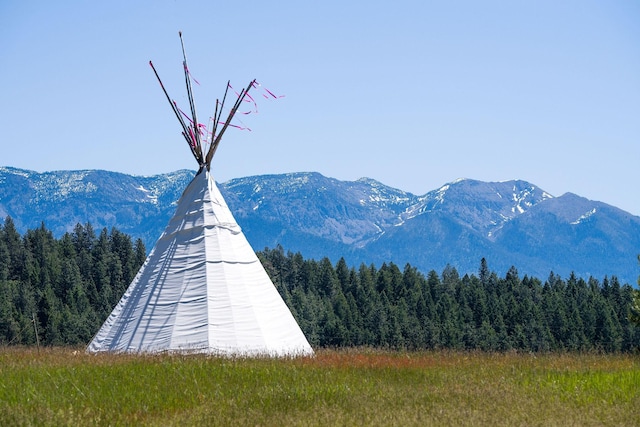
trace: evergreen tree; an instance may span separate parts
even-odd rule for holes
[[[630,321],[636,324],[636,325],[640,325],[640,289],[637,289],[632,292],[632,303],[630,309]],[[640,286],[640,275],[636,283]],[[640,255],[638,255],[638,260],[640,264]]]
[[[0,238],[3,240],[7,250],[9,258],[7,267],[8,269],[8,279],[13,280],[20,280],[25,279],[26,275],[25,257],[24,246],[20,235],[16,229],[13,221],[10,217],[6,217]]]
[[[402,271],[392,261],[379,266],[361,264],[358,269],[349,267],[343,257],[334,266],[327,257],[317,261],[277,248],[258,254],[265,268],[311,344],[315,346],[367,346],[406,349],[433,349],[437,348],[500,351],[515,349],[525,351],[631,351],[640,347],[640,327],[632,321],[639,311],[638,292],[628,285],[621,285],[615,276],[605,277],[602,283],[592,277],[586,281],[571,274],[566,281],[552,272],[544,283],[533,277],[520,278],[515,267],[510,268],[503,279],[490,271],[485,259],[481,260],[478,275],[460,275],[450,264],[439,274],[432,270],[425,276],[408,263]],[[114,229],[103,229],[97,236],[90,224],[79,225],[58,240],[43,225],[20,236],[9,217],[0,228],[0,343],[33,345],[36,341],[33,322],[34,316],[41,343],[47,345],[82,344],[88,341],[112,310],[146,258],[145,245]]]

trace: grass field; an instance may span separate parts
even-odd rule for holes
[[[348,350],[319,350],[314,358],[284,359],[226,359],[199,355],[179,356],[86,355],[82,349],[54,348],[37,350],[32,348],[0,348],[0,425],[180,425],[242,426],[335,425],[427,426],[454,425],[592,425],[640,425],[640,357],[636,355],[562,354],[499,354],[452,352],[396,352],[366,349]]]

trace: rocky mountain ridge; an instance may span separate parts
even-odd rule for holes
[[[318,259],[327,256],[334,262],[343,256],[351,265],[392,262],[402,265],[408,262],[425,272],[433,269],[440,272],[448,263],[463,273],[476,273],[482,257],[486,258],[491,269],[502,274],[514,265],[522,275],[532,275],[544,280],[550,272],[566,276],[572,272],[583,277],[592,275],[597,278],[615,275],[622,281],[634,284],[639,272],[636,256],[640,251],[640,218],[602,202],[592,201],[571,193],[555,197],[527,181],[484,182],[470,179],[456,180],[420,196],[389,187],[373,179],[363,178],[356,181],[342,181],[311,172],[237,178],[218,185],[254,250],[282,245],[284,249]],[[11,216],[20,231],[39,226],[42,222],[57,235],[72,230],[76,223],[91,223],[95,228],[114,227],[144,241],[150,249],[173,213],[177,199],[196,172],[188,170],[146,177],[97,170],[48,172],[42,173],[6,167],[0,169],[0,217]]]

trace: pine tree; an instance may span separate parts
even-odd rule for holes
[[[632,299],[632,303],[630,309],[630,320],[637,325],[640,325],[640,289],[633,290]],[[640,275],[636,283],[640,286]],[[640,255],[637,256],[638,260],[640,264]]]
[[[0,238],[4,241],[9,256],[8,271],[8,279],[13,280],[21,280],[26,278],[26,271],[24,247],[20,234],[19,234],[11,217],[6,217]]]

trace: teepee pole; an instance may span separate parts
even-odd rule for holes
[[[210,168],[210,163],[212,158],[216,151],[221,139],[223,135],[233,118],[246,95],[256,80],[252,80],[247,87],[241,91],[224,124],[219,134],[215,139],[210,148],[207,156],[206,163],[207,167]]]
[[[181,125],[183,129],[183,133],[182,133],[191,149],[192,153],[198,162],[201,163],[201,159],[199,159],[192,145],[188,136],[189,133],[188,128],[182,117],[180,112],[177,106],[174,101],[172,101],[169,95],[160,78],[158,73],[153,64],[150,60],[149,64],[153,70],[156,77],[173,111]]]
[[[223,112],[226,99],[230,85],[230,81],[228,81],[225,90],[222,100],[220,104],[220,108],[215,117],[214,115],[214,123],[213,125],[214,127],[212,132],[214,136],[212,139],[212,143],[215,138],[216,133],[217,131],[217,127],[221,118],[221,116]],[[217,107],[219,105],[216,105],[216,109]]]
[[[174,103],[171,99],[158,74],[152,62],[153,61],[149,61],[149,64],[153,70],[156,77],[170,105],[176,116],[181,123],[182,125],[183,121],[180,116],[180,113]],[[186,127],[184,125],[183,127],[185,132],[187,131]]]
[[[178,115],[178,118],[182,127],[184,129],[182,133],[194,156],[200,165],[202,159],[198,155],[195,149],[194,139],[189,136],[190,134],[191,125],[187,125],[185,121],[184,121],[183,113]],[[179,110],[175,101],[172,101],[177,111],[182,112]]]
[[[217,98],[216,101],[213,118],[212,116],[211,120],[212,122],[211,131],[211,140],[207,148],[207,157],[208,159],[209,150],[213,143],[215,138],[215,134],[217,126],[217,120],[219,104],[219,100]]]
[[[212,138],[211,143],[209,147],[205,161],[208,171],[210,168],[210,163],[212,158],[215,151],[214,146],[216,138],[216,134],[218,126],[224,107],[227,95],[230,85],[230,81],[228,81],[221,103],[218,103],[218,100],[216,100],[216,108],[214,114],[214,118],[212,130]],[[218,105],[221,107],[218,109]]]
[[[179,33],[183,56],[183,65],[188,98],[192,117],[192,124],[194,132],[195,142],[196,147],[195,148],[198,162],[202,163],[203,158],[200,134],[198,127],[198,123],[195,103],[192,91],[191,78],[189,74],[188,64],[181,31]]]

